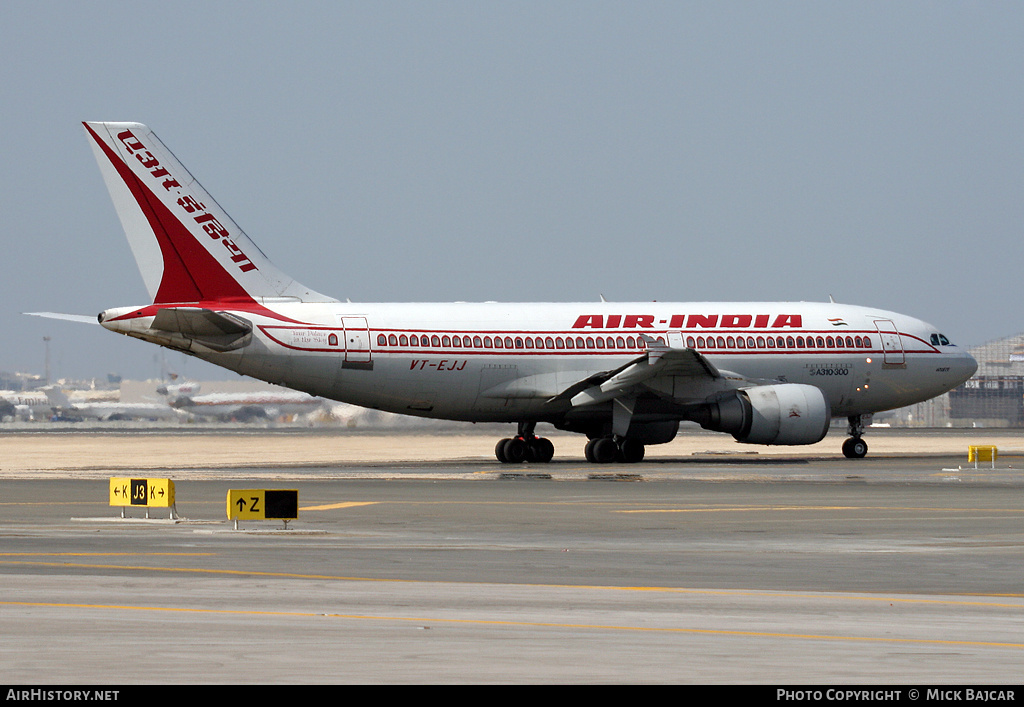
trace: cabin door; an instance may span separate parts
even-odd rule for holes
[[[880,336],[883,351],[884,363],[890,365],[901,365],[905,364],[905,353],[900,335],[893,321],[891,320],[876,320],[875,324]]]
[[[345,337],[345,363],[366,364],[371,363],[371,354],[370,337],[366,317],[340,317]]]

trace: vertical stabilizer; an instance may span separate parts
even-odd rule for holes
[[[276,268],[146,125],[138,123],[114,122],[85,122],[85,127],[107,186],[148,290],[154,303],[264,302],[281,299],[315,302],[335,301],[300,284]]]

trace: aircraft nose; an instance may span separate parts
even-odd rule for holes
[[[955,382],[954,386],[963,383],[972,377],[978,369],[978,364],[974,357],[964,351],[955,357],[951,362],[950,371],[951,376],[955,378]]]

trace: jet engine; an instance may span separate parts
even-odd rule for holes
[[[813,386],[801,384],[775,384],[743,389],[720,394],[703,407],[696,420],[706,429],[731,433],[737,441],[751,444],[788,445],[814,444],[825,437],[830,423],[830,407],[821,390]]]

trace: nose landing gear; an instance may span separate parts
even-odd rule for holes
[[[862,438],[864,427],[863,420],[861,415],[853,415],[848,418],[848,433],[852,436],[843,442],[842,449],[844,456],[851,459],[860,459],[867,455],[868,447],[866,443]]]

